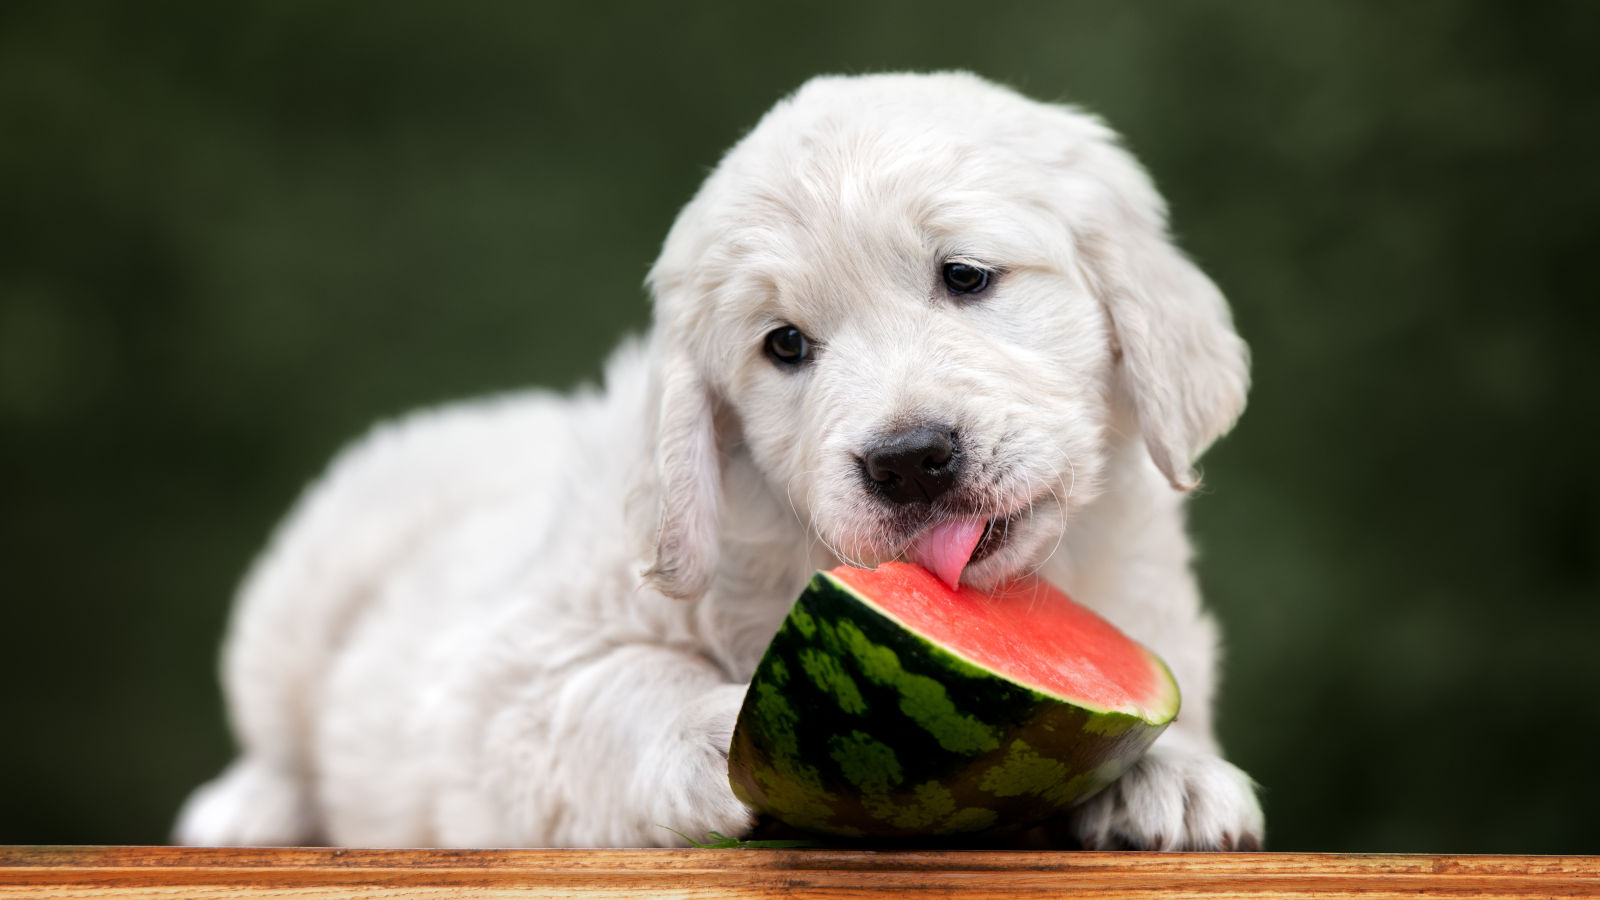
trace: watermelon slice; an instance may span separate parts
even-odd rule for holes
[[[729,779],[735,793],[746,805],[798,828],[834,835],[897,837],[1028,827],[1080,802],[1110,784],[1137,760],[1178,713],[1179,694],[1170,672],[1155,655],[1042,580],[1024,579],[992,594],[950,585],[919,565],[887,563],[874,571],[844,567],[817,574],[791,610],[758,666],[740,713],[729,754]]]

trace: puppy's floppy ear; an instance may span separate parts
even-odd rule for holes
[[[709,589],[717,568],[721,485],[721,461],[718,443],[716,394],[693,351],[704,346],[709,329],[706,297],[715,285],[704,283],[708,267],[702,264],[713,239],[706,218],[717,176],[713,174],[678,215],[646,280],[654,299],[653,398],[655,405],[655,447],[654,498],[657,503],[654,560],[644,574],[645,580],[667,597],[697,599]]]
[[[668,596],[687,599],[700,596],[709,588],[717,565],[720,494],[720,469],[715,422],[715,399],[687,353],[671,353],[661,360],[655,376],[659,407],[656,434],[656,492],[658,516],[654,561],[644,575],[651,585]]]
[[[1233,425],[1243,409],[1249,384],[1248,348],[1234,330],[1228,305],[1215,284],[1173,245],[1166,232],[1166,207],[1146,173],[1106,132],[1076,159],[1079,177],[1086,175],[1099,199],[1097,215],[1073,223],[1087,276],[1110,314],[1121,374],[1152,460],[1177,490],[1190,490],[1199,483],[1192,466],[1199,455]]]
[[[1113,324],[1123,378],[1131,396],[1151,459],[1177,490],[1192,490],[1199,482],[1192,466],[1198,456],[1231,427],[1243,410],[1249,380],[1247,348],[1233,329],[1230,313],[1218,288],[1161,235],[1145,235],[1088,241],[1084,244],[1100,279],[1099,289]]]

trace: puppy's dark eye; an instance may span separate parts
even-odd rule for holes
[[[765,347],[768,354],[775,362],[783,366],[797,366],[809,358],[812,353],[811,341],[800,330],[792,326],[786,325],[775,329],[767,334],[765,341]]]
[[[946,287],[952,294],[971,294],[983,291],[989,284],[990,274],[988,270],[965,263],[950,262],[944,264],[942,270],[943,280]]]

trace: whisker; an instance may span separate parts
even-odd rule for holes
[[[1068,525],[1068,515],[1070,500],[1075,490],[1077,482],[1076,468],[1070,455],[1058,445],[1062,457],[1065,461],[1071,475],[1071,482],[1066,487],[1065,496],[1057,496],[1054,485],[1048,489],[1049,495],[1056,499],[1061,524],[1057,534],[1057,539],[1050,552],[1039,558],[1038,562],[1031,567],[1028,574],[1035,575],[1061,550]],[[1054,479],[1057,485],[1061,484],[1061,473],[1057,471]]]

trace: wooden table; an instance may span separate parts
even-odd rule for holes
[[[1109,898],[1161,895],[1165,898],[1327,896],[1373,898],[1433,896],[1512,897],[1600,897],[1600,856],[1480,856],[1253,853],[1181,854],[1068,852],[888,852],[817,850],[515,850],[487,851],[299,849],[207,849],[156,847],[0,847],[0,897],[58,898],[383,897],[850,897],[887,896],[1008,898],[1080,895]]]

